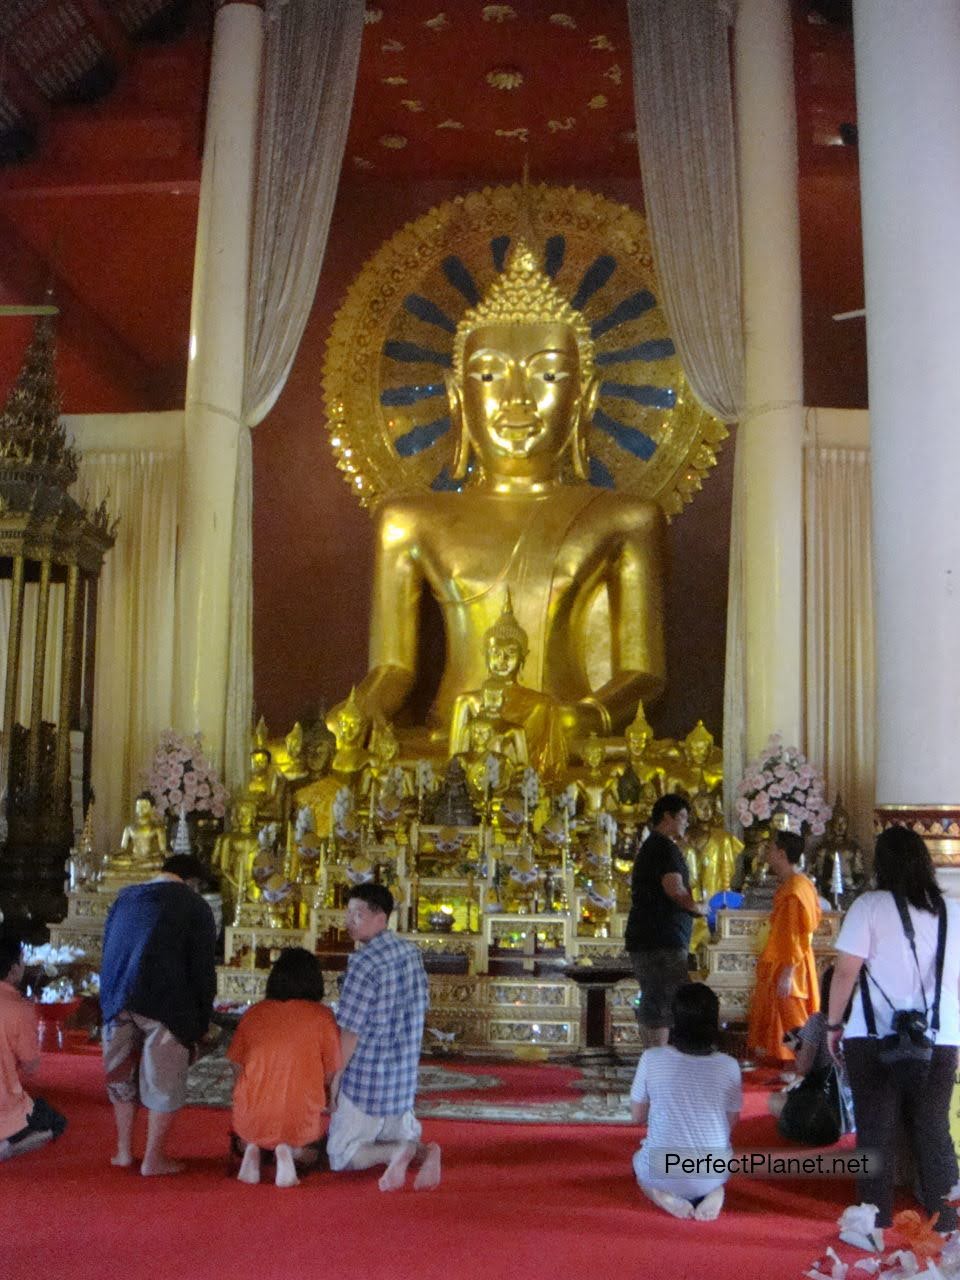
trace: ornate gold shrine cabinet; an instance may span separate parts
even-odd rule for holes
[[[114,544],[114,528],[103,505],[90,514],[67,492],[78,476],[79,455],[59,421],[59,401],[54,378],[52,318],[40,317],[23,365],[0,418],[0,644],[4,674],[2,737],[0,741],[0,908],[7,924],[30,929],[63,914],[63,865],[89,799],[91,710],[93,697],[97,584],[104,554]]]

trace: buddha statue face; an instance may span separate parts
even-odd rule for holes
[[[585,746],[583,753],[583,758],[588,767],[593,770],[599,769],[603,762],[605,753],[605,749],[603,744],[599,739],[592,737]]]
[[[137,824],[141,826],[152,825],[154,818],[153,807],[151,799],[147,796],[140,796],[135,802],[135,815]]]
[[[642,756],[652,737],[652,732],[648,725],[640,725],[635,722],[628,726],[625,732],[625,739],[629,755],[634,758]]]
[[[522,665],[524,656],[519,643],[513,640],[490,637],[486,645],[486,666],[490,675],[503,680],[512,680],[518,676]]]
[[[494,734],[494,726],[490,721],[483,718],[476,718],[471,722],[469,732],[469,746],[471,751],[477,753],[485,753],[492,750],[492,741]]]
[[[338,746],[354,746],[359,744],[365,727],[362,715],[355,709],[349,706],[344,706],[339,714],[336,723],[336,736]]]
[[[256,805],[246,802],[242,802],[237,805],[236,812],[236,818],[237,830],[244,835],[252,834],[256,818]]]
[[[701,768],[706,762],[710,749],[713,744],[713,737],[699,720],[697,724],[685,738],[683,746],[683,752],[689,763]]]
[[[546,479],[553,476],[564,453],[579,428],[582,392],[579,352],[576,337],[568,324],[548,323],[483,325],[469,333],[464,346],[464,383],[462,391],[462,412],[464,429],[486,475]]]
[[[270,753],[266,748],[258,747],[251,752],[250,761],[251,779],[257,778],[262,779],[267,775],[272,758]]]
[[[399,753],[399,742],[391,728],[384,728],[377,734],[375,752],[378,762],[382,765],[388,765],[396,759]]]

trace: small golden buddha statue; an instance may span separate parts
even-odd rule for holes
[[[119,851],[106,859],[103,878],[98,887],[105,891],[113,891],[122,885],[146,880],[159,872],[167,856],[166,827],[154,812],[152,796],[144,791],[135,800],[134,821],[123,829]]]
[[[689,841],[697,855],[702,900],[707,903],[719,892],[730,890],[735,871],[738,856],[744,847],[743,843],[725,828],[721,795],[717,792],[702,792],[693,797]]]
[[[627,751],[627,761],[613,769],[610,782],[610,792],[615,790],[618,778],[630,769],[643,787],[651,786],[656,797],[665,793],[665,766],[662,753],[654,742],[652,728],[647,720],[642,702],[639,702],[634,720],[625,728],[624,738]]]
[[[414,782],[408,771],[399,764],[400,744],[391,722],[385,722],[374,727],[371,742],[371,755],[361,774],[359,787],[361,796],[375,808],[379,799],[389,793],[402,801],[414,795]]]
[[[266,822],[279,819],[281,815],[281,786],[279,774],[273,762],[272,754],[263,740],[258,740],[252,748],[249,758],[249,776],[242,793],[243,798],[252,800],[256,805],[257,821]]]
[[[500,616],[484,635],[483,642],[488,677],[481,689],[463,693],[456,699],[451,720],[451,746],[460,742],[471,717],[480,714],[485,701],[490,705],[491,695],[500,708],[499,719],[506,726],[522,730],[530,762],[544,777],[553,778],[562,773],[567,761],[566,739],[560,707],[552,698],[521,684],[519,678],[528,654],[527,634],[515,619],[509,589]]]
[[[605,809],[609,790],[610,777],[604,766],[606,750],[604,742],[593,732],[581,750],[585,768],[577,773],[574,778],[578,801],[578,810],[582,819],[588,821],[595,821]]]
[[[217,838],[212,857],[212,866],[220,875],[221,892],[223,899],[225,921],[234,925],[239,922],[239,906],[246,888],[251,882],[252,869],[260,848],[256,832],[257,806],[256,801],[248,797],[238,801],[234,808],[232,829]]]
[[[286,759],[280,763],[280,771],[288,785],[295,786],[304,781],[309,775],[309,770],[304,748],[304,735],[302,726],[298,720],[284,739],[284,744]]]
[[[392,716],[404,705],[416,681],[419,599],[425,586],[435,595],[444,619],[446,663],[429,719],[431,726],[449,725],[456,698],[489,678],[490,651],[484,641],[497,619],[505,588],[510,590],[523,632],[528,690],[552,699],[571,735],[608,734],[631,720],[639,697],[656,698],[665,684],[662,583],[663,515],[655,503],[589,484],[586,439],[599,388],[589,325],[540,268],[532,249],[518,238],[504,270],[478,306],[464,313],[455,332],[452,371],[447,382],[452,429],[459,439],[452,475],[464,484],[463,491],[411,492],[386,500],[378,510],[369,671],[356,691],[366,715]],[[496,659],[503,679],[518,687],[518,655],[503,650]],[[526,721],[526,711],[514,707],[515,723]],[[604,671],[591,682],[588,670]]]
[[[495,798],[501,796],[510,786],[514,773],[514,767],[510,759],[500,748],[501,738],[497,735],[495,722],[481,713],[477,713],[468,721],[468,749],[456,755],[463,767],[471,797],[475,806],[482,811]]]
[[[666,785],[668,791],[681,793],[692,798],[702,791],[713,792],[722,784],[722,753],[714,744],[714,737],[704,726],[701,719],[681,742],[679,759],[671,761],[668,769]]]
[[[369,722],[358,701],[355,690],[351,690],[349,698],[335,709],[334,721],[335,749],[328,774],[300,788],[294,798],[297,806],[309,805],[314,814],[315,830],[321,834],[330,832],[333,803],[339,790],[347,786],[354,794],[358,791],[364,770],[371,764],[372,756],[365,746],[369,727]]]
[[[811,857],[811,865],[814,879],[820,894],[838,906],[861,889],[866,880],[864,858],[861,845],[849,835],[849,815],[838,793],[834,804],[832,815],[826,826],[826,831],[813,850]]]

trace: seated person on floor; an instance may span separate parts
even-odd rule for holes
[[[32,1099],[23,1088],[20,1076],[32,1073],[39,1064],[37,1011],[18,991],[24,975],[20,940],[0,939],[0,1161],[28,1152],[59,1136],[66,1126],[66,1119],[40,1098]]]
[[[631,1115],[635,1123],[647,1126],[647,1136],[632,1158],[639,1187],[649,1199],[674,1217],[713,1221],[723,1209],[725,1174],[694,1176],[667,1165],[666,1153],[718,1153],[730,1150],[730,1135],[743,1105],[740,1066],[731,1056],[715,1051],[719,1035],[719,999],[704,983],[688,983],[679,987],[673,999],[673,1028],[669,1045],[646,1048],[640,1059],[631,1089]]]
[[[321,1003],[325,992],[320,958],[300,947],[284,949],[273,966],[267,982],[265,998],[247,1011],[240,1021],[226,1056],[239,1071],[233,1097],[232,1126],[244,1152],[238,1180],[252,1184],[259,1182],[261,1148],[272,1149],[276,1157],[276,1186],[289,1188],[298,1184],[295,1162],[315,1164],[320,1140],[326,1127],[327,1088],[340,1065],[339,1033],[332,1011]]]

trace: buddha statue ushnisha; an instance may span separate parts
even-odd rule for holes
[[[120,885],[148,879],[159,872],[167,855],[166,828],[154,811],[152,797],[145,792],[139,795],[135,802],[134,820],[123,830],[119,851],[108,858],[104,870],[104,876],[99,887],[106,891],[112,891]]]
[[[452,475],[463,491],[407,492],[386,501],[378,508],[369,670],[356,692],[366,715],[390,718],[404,705],[417,677],[419,600],[425,585],[437,600],[444,618],[446,663],[428,720],[432,726],[448,725],[457,695],[479,689],[488,675],[486,636],[498,618],[509,588],[518,625],[526,635],[525,684],[557,703],[564,728],[573,735],[607,734],[629,722],[639,698],[654,699],[665,685],[662,584],[663,516],[655,503],[589,484],[586,439],[599,388],[590,327],[539,267],[528,244],[518,239],[503,272],[480,303],[463,314],[456,330],[447,388],[452,428],[459,439]],[[606,677],[593,688],[587,673],[598,651],[604,655]]]

